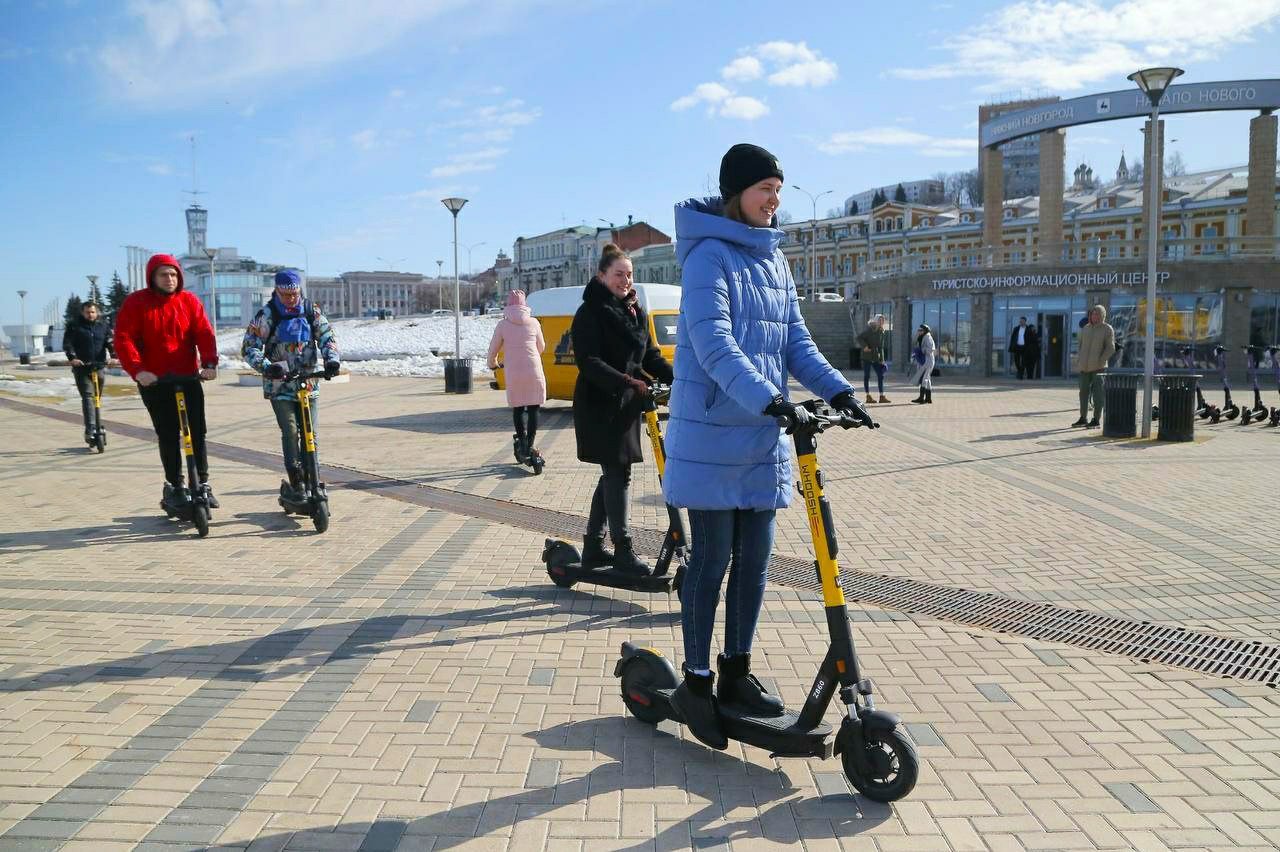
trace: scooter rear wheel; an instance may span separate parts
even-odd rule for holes
[[[317,533],[324,533],[328,530],[330,516],[327,501],[321,500],[315,503],[312,516],[313,522]]]
[[[196,528],[198,536],[202,538],[208,536],[210,517],[208,508],[201,504],[192,504],[191,511],[192,520]]]
[[[919,770],[919,759],[914,745],[903,732],[896,729],[868,731],[864,739],[864,751],[861,761],[850,743],[841,752],[843,769],[850,783],[867,798],[883,803],[896,801],[908,795],[916,784]]]
[[[664,720],[667,716],[654,705],[649,697],[655,689],[674,689],[678,684],[672,675],[669,667],[662,665],[657,661],[641,654],[628,661],[621,677],[621,694],[625,705],[631,714],[643,722],[655,725]]]
[[[106,442],[106,431],[100,428],[95,432],[94,445],[98,453],[102,454],[105,450]]]

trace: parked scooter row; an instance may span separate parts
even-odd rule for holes
[[[1216,424],[1224,420],[1229,421],[1238,420],[1239,425],[1266,424],[1272,427],[1280,426],[1280,407],[1267,407],[1263,400],[1258,378],[1264,351],[1271,357],[1278,391],[1280,391],[1280,346],[1242,346],[1241,350],[1245,353],[1247,368],[1253,392],[1253,405],[1244,408],[1232,400],[1228,376],[1226,347],[1219,345],[1212,350],[1223,388],[1224,400],[1222,407],[1207,403],[1198,385],[1196,414],[1199,418]],[[1191,368],[1191,347],[1185,347],[1182,351],[1186,363]]]

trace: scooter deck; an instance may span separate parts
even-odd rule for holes
[[[555,576],[577,583],[591,583],[604,586],[647,592],[661,592],[670,593],[673,589],[674,577],[670,574],[659,576],[640,576],[619,572],[611,568],[585,568],[578,564],[550,565],[547,570]]]
[[[278,500],[279,505],[289,513],[307,516],[311,516],[314,512],[314,507],[312,502],[308,497],[298,501],[294,501],[279,495]]]
[[[803,730],[798,727],[799,714],[788,710],[778,717],[763,717],[748,715],[732,705],[719,705],[722,729],[729,739],[768,750],[772,756],[829,758],[833,755],[832,726],[822,721],[813,729]],[[684,723],[671,699],[674,690],[658,689],[651,694],[670,720]]]

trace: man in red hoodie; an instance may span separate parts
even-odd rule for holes
[[[205,436],[206,430],[203,391],[200,382],[216,379],[218,359],[214,334],[199,297],[184,290],[182,270],[175,256],[159,254],[150,257],[146,269],[147,288],[128,295],[116,318],[115,343],[117,356],[124,370],[136,381],[157,435],[166,480],[163,499],[166,505],[179,508],[189,499],[183,484],[183,471],[175,393],[179,385],[156,382],[163,377],[190,377],[179,384],[184,392],[199,481],[189,486],[203,489],[211,507],[219,507],[209,485]]]

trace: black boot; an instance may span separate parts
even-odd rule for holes
[[[513,435],[513,452],[515,460],[518,464],[525,464],[526,451],[523,436],[517,433]]]
[[[925,394],[926,392],[923,386],[920,387],[919,395],[915,399],[911,400],[912,403],[917,404],[925,404]]]
[[[674,692],[671,700],[690,732],[700,741],[712,749],[723,750],[728,747],[728,740],[721,727],[715,699],[712,694],[713,676],[695,674],[686,670],[684,674],[684,681]]]
[[[189,501],[189,497],[187,492],[181,482],[174,484],[167,482],[164,485],[162,493],[162,506],[167,510],[178,511],[184,509]]]
[[[732,705],[754,716],[774,717],[782,715],[785,709],[781,699],[771,694],[767,690],[750,672],[750,653],[731,656],[718,655],[719,680],[717,694],[719,702],[724,705]]]
[[[925,400],[925,404],[932,404],[932,388],[924,388]]]
[[[625,536],[620,540],[614,540],[615,553],[613,561],[613,567],[617,572],[638,576],[646,576],[652,573],[651,567],[640,560],[633,551],[631,536]]]
[[[220,504],[217,500],[213,493],[210,485],[208,481],[204,479],[199,486],[208,507],[211,508],[220,508]]]
[[[287,482],[281,482],[281,496],[289,500],[296,502],[302,500],[304,496],[303,478],[300,470],[296,468],[286,468]]]
[[[616,555],[604,547],[604,533],[598,535],[584,535],[583,540],[583,549],[581,555],[581,563],[584,568],[589,569],[603,567],[613,564]]]

